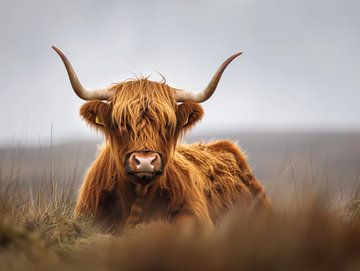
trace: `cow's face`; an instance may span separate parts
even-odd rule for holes
[[[80,98],[92,101],[83,105],[81,109],[81,116],[93,126],[101,130],[106,137],[110,145],[112,154],[121,173],[132,176],[132,180],[147,182],[162,174],[174,151],[178,137],[193,125],[197,120],[201,119],[203,112],[201,106],[197,104],[203,102],[212,96],[224,71],[230,62],[242,53],[238,53],[229,57],[218,69],[206,87],[200,91],[190,92],[170,87],[164,83],[151,82],[145,78],[131,81],[127,81],[114,86],[98,89],[87,89],[80,82],[69,60],[58,48],[53,47],[64,63],[73,89]]]
[[[140,79],[136,80],[124,82],[114,86],[113,95],[107,102],[97,101],[86,102],[81,109],[81,114],[86,121],[92,126],[103,132],[110,145],[113,156],[123,174],[127,175],[134,181],[149,182],[162,174],[166,168],[167,163],[172,156],[179,136],[195,124],[203,116],[203,110],[199,104],[192,102],[185,102],[178,104],[174,97],[174,90],[165,83],[152,82],[146,79]]]

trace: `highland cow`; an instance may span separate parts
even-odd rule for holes
[[[88,124],[101,132],[105,138],[105,142],[96,159],[88,170],[80,190],[75,210],[76,215],[90,215],[97,221],[119,229],[154,220],[164,220],[176,223],[187,221],[194,221],[199,225],[216,225],[223,214],[234,206],[247,206],[251,204],[268,208],[271,204],[263,188],[254,176],[242,151],[233,142],[220,140],[205,144],[199,143],[188,145],[179,143],[183,135],[193,127],[204,115],[203,108],[198,104],[209,99],[214,92],[222,74],[229,63],[242,53],[237,53],[226,60],[219,68],[206,88],[200,91],[190,92],[171,87],[164,82],[154,82],[144,78],[129,80],[101,89],[86,89],[80,82],[68,59],[59,49],[53,47],[64,63],[73,89],[80,98],[88,101],[81,107],[80,114]]]

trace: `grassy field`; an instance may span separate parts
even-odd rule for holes
[[[309,165],[299,163],[301,155],[307,157],[303,147],[297,146],[302,152],[294,152],[294,144],[284,152],[284,159],[279,158],[276,165],[280,172],[273,168],[274,174],[283,174],[280,178],[289,178],[287,186],[280,182],[275,183],[273,175],[264,181],[274,203],[273,214],[256,212],[250,209],[232,210],[216,230],[199,231],[181,229],[161,221],[151,224],[141,225],[118,236],[110,236],[102,233],[85,218],[75,219],[72,216],[74,201],[81,176],[87,163],[93,159],[93,151],[86,155],[76,150],[75,145],[85,149],[91,145],[82,146],[73,144],[71,149],[67,144],[50,149],[46,148],[31,153],[26,148],[14,150],[9,148],[1,150],[0,185],[0,270],[241,270],[360,270],[360,187],[356,176],[343,174],[344,186],[338,186],[332,179],[334,175],[332,166],[324,166],[317,148],[314,155],[318,160]],[[353,164],[355,169],[358,157],[355,152],[350,154],[340,153],[340,147],[333,142],[329,145],[327,153],[334,149],[338,155],[348,163],[346,169]],[[249,153],[264,159],[274,154],[268,150],[251,150],[251,144],[247,143]],[[251,136],[255,147],[260,148],[261,144],[255,142],[260,139]],[[260,161],[255,169],[266,173],[266,168],[260,168]],[[27,162],[27,155],[32,161],[32,170]],[[282,146],[279,142],[284,142],[284,138],[279,138],[277,146]],[[342,175],[341,166],[336,171]],[[66,159],[66,153],[71,153],[70,157]],[[350,161],[348,155],[356,159]],[[273,158],[269,163],[275,163]]]

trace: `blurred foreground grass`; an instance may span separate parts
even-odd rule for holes
[[[0,173],[0,270],[241,270],[360,270],[360,187],[340,197],[327,197],[327,191],[316,186],[302,190],[298,189],[284,200],[280,199],[281,195],[273,192],[274,210],[272,214],[257,212],[250,210],[234,210],[226,216],[219,227],[213,231],[185,231],[160,221],[145,225],[141,225],[119,236],[111,236],[103,234],[85,219],[73,219],[72,212],[76,190],[72,181],[58,185],[52,175],[36,183],[27,184],[9,176],[4,177]]]

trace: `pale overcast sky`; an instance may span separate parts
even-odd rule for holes
[[[220,63],[230,55],[238,51],[244,51],[243,55],[228,67],[216,92],[210,101],[203,103],[207,115],[194,132],[211,131],[216,132],[229,129],[238,131],[265,130],[360,130],[360,1],[310,0],[283,0],[163,1],[64,1],[33,1],[1,0],[0,5],[0,87],[0,145],[10,142],[30,142],[47,141],[52,123],[54,138],[58,141],[91,137],[95,135],[80,119],[78,112],[82,102],[72,91],[63,66],[59,58],[51,49],[51,45],[56,45],[64,51],[73,63],[82,82],[88,87],[97,87],[124,80],[135,74],[153,74],[153,80],[159,80],[158,71],[164,75],[171,86],[193,90],[204,87]]]

